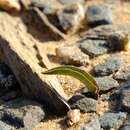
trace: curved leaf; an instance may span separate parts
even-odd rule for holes
[[[43,74],[47,74],[51,75],[55,74],[64,75],[68,75],[73,77],[79,80],[86,85],[86,86],[90,92],[94,93],[98,93],[98,85],[97,85],[95,80],[94,79],[89,73],[85,72],[85,71],[73,66],[68,65],[64,65],[66,66],[57,67],[49,70],[45,72],[43,72]]]

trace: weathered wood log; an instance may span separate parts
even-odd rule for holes
[[[29,97],[37,100],[41,102],[45,105],[53,112],[57,114],[62,114],[67,112],[69,108],[65,101],[67,97],[64,92],[57,79],[55,76],[51,76],[43,75],[42,72],[46,70],[43,66],[49,66],[50,69],[50,63],[47,58],[47,57],[42,51],[42,49],[37,49],[36,46],[40,46],[40,44],[42,48],[42,45],[37,41],[27,32],[27,28],[26,27],[23,23],[21,18],[19,17],[14,17],[4,12],[0,12],[0,53],[4,56],[3,59],[10,67],[12,70],[21,86],[21,88],[24,94]],[[42,67],[40,63],[42,59],[43,65]],[[39,54],[41,54],[41,56],[39,59]],[[40,53],[37,51],[41,51]]]

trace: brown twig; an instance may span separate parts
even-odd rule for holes
[[[53,32],[57,34],[61,37],[66,40],[67,38],[67,36],[62,32],[58,29],[51,23],[50,22],[45,14],[39,10],[39,9],[35,7],[34,9],[41,18],[47,27],[49,27]]]

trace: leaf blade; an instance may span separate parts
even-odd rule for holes
[[[68,75],[73,77],[79,80],[86,85],[89,91],[94,93],[98,93],[98,86],[94,78],[88,73],[83,70],[79,69],[76,67],[68,65],[64,65],[66,66],[62,66],[51,69],[45,72],[43,72],[43,74],[47,74],[51,75],[55,74],[64,75]]]

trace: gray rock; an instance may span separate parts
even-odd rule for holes
[[[81,51],[80,50],[77,46],[66,46],[58,48],[56,50],[56,56],[61,59],[62,62],[66,64],[69,64],[79,66],[86,66],[90,63],[89,56],[85,54]]]
[[[0,130],[14,130],[16,129],[11,126],[1,121],[0,122]]]
[[[18,84],[14,76],[9,68],[6,64],[2,63],[0,63],[0,96],[2,96],[8,92],[8,91],[13,89],[17,86],[15,85],[19,85]]]
[[[128,125],[123,126],[120,130],[130,130],[130,124]]]
[[[114,79],[118,80],[129,81],[130,79],[130,66],[126,67],[122,69],[120,69],[116,74],[115,72]]]
[[[119,86],[118,82],[112,78],[107,76],[103,77],[101,77],[95,78],[95,79],[99,87],[99,91],[104,92],[109,90],[113,88],[115,88]]]
[[[68,5],[68,6],[58,11],[57,10],[57,15],[59,22],[60,25],[64,31],[68,31],[75,32],[77,31],[80,25],[80,24],[84,17],[85,16],[83,7],[81,6],[83,5],[77,4],[71,4],[73,5]]]
[[[130,84],[126,85],[123,86],[125,87],[122,87],[120,91],[121,97],[121,105],[123,110],[128,110],[130,113]]]
[[[91,98],[83,98],[79,100],[75,103],[73,105],[72,103],[72,108],[77,108],[81,110],[83,112],[95,112],[96,110],[97,101]]]
[[[68,4],[81,3],[82,4],[86,1],[84,0],[59,0],[59,2],[66,5],[67,4]]]
[[[86,12],[86,17],[88,25],[93,26],[101,25],[112,24],[112,20],[113,18],[111,9],[107,6],[103,5],[91,5],[93,6],[89,6]]]
[[[108,37],[108,41],[107,39],[108,43],[108,44],[110,48],[110,50],[115,51],[119,51],[124,50],[128,51],[130,48],[130,44],[129,40],[128,33],[123,31],[119,31],[111,33]]]
[[[118,129],[122,126],[124,122],[127,117],[127,114],[122,112],[118,112],[120,113],[103,113],[105,114],[101,116],[99,120],[102,128],[106,130],[110,130],[111,128]]]
[[[111,74],[119,70],[122,64],[122,60],[118,58],[114,57],[115,58],[111,58],[107,60],[103,63],[99,64],[100,65],[95,66],[94,71],[96,75],[101,76],[106,76]]]
[[[107,44],[106,41],[102,40],[85,40],[81,42],[80,45],[81,50],[85,53],[92,57],[97,56],[104,54],[108,52]]]
[[[23,128],[23,127],[27,130],[29,130],[33,128],[43,119],[44,119],[45,115],[44,110],[43,110],[41,105],[33,101],[24,99],[25,98],[18,98],[20,99],[13,100],[8,102],[1,106],[0,111],[0,120],[4,121],[2,122],[7,122],[7,123],[16,127],[17,128]]]
[[[100,124],[98,118],[94,118],[96,119],[92,119],[89,123],[85,124],[83,128],[80,130],[101,130]]]
[[[73,104],[77,102],[79,100],[85,98],[85,96],[81,94],[78,93],[78,94],[73,95],[69,100],[68,102],[71,104]]]

